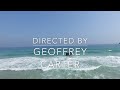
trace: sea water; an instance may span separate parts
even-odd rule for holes
[[[78,47],[83,48],[87,48],[86,54],[83,57],[82,55],[78,56],[65,56],[61,54],[60,55],[48,56],[50,55],[45,56],[39,55],[40,56],[35,56],[33,51],[35,47],[18,47],[4,48],[0,48],[0,78],[11,79],[9,78],[22,79],[120,79],[120,45],[115,44],[115,45],[110,44],[108,45],[91,45],[80,47],[82,46],[56,46],[53,48],[59,48],[57,47],[64,48],[70,48],[68,47],[76,48]],[[65,67],[59,68],[42,68],[40,62],[41,61],[47,61],[45,62],[54,61],[79,61],[79,68],[69,68]],[[47,45],[46,47],[48,47]]]

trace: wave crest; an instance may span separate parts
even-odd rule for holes
[[[101,67],[102,66],[112,67],[116,67],[120,66],[120,57],[118,56],[89,56],[83,57],[75,56],[68,58],[70,57],[59,56],[57,57],[50,57],[52,58],[46,57],[39,58],[37,57],[22,57],[12,58],[0,59],[0,70],[13,70],[17,71],[24,70],[33,70],[40,69],[44,71],[50,70],[54,68],[41,68],[41,66],[39,62],[42,61],[54,61],[52,60],[57,61],[57,60],[60,61],[74,61],[76,60],[80,62],[80,67],[78,68],[70,68],[70,69],[66,67],[60,68],[59,69],[69,70],[73,70],[88,71],[97,69]]]

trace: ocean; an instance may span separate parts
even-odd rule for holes
[[[86,47],[87,49],[86,53],[85,55],[75,56],[76,55],[70,56],[60,55],[48,56],[50,55],[45,56],[39,55],[40,56],[35,56],[33,50],[36,47],[16,47],[0,48],[0,79],[120,79],[120,45],[118,44],[106,44],[104,45],[96,45],[78,46],[55,46],[54,48],[60,47],[62,48],[67,47],[67,48],[71,47],[74,48],[78,47],[82,48]],[[51,67],[47,68],[41,67],[41,61],[46,61],[46,64],[51,61],[79,61],[79,68],[71,67],[73,68],[68,68],[65,66],[61,68],[53,68]],[[45,46],[48,47],[50,46]]]

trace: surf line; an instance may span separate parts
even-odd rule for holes
[[[34,55],[40,55],[44,56],[48,55],[52,56],[57,55],[65,55],[67,53],[72,53],[70,54],[78,56],[81,55],[85,55],[87,48],[34,48]]]

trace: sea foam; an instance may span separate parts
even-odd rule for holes
[[[12,70],[16,71],[25,70],[34,70],[39,69],[45,71],[52,70],[56,68],[41,68],[40,61],[47,61],[45,62],[54,61],[74,61],[76,60],[80,62],[80,67],[78,68],[70,68],[70,69],[66,67],[59,68],[57,69],[69,70],[73,70],[88,71],[97,69],[101,67],[101,66],[114,67],[119,67],[120,65],[120,57],[118,56],[86,56],[82,57],[78,56],[69,57],[61,56],[57,56],[55,57],[56,56],[52,57],[48,58],[50,57],[22,57],[10,58],[0,59],[0,70]],[[93,63],[97,63],[97,65],[95,64]],[[91,63],[92,61],[92,65]]]

